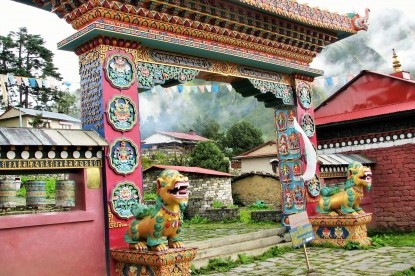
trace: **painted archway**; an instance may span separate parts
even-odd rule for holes
[[[311,98],[311,81],[324,72],[309,67],[313,59],[326,46],[366,28],[365,19],[357,16],[353,18],[320,10],[288,0],[251,1],[247,0],[226,1],[222,0],[170,0],[166,1],[150,0],[16,0],[54,13],[74,27],[78,32],[58,43],[58,48],[74,52],[79,56],[81,80],[81,119],[84,130],[96,130],[111,144],[106,153],[106,162],[103,174],[106,181],[104,198],[110,200],[113,190],[126,181],[138,190],[142,190],[142,178],[140,158],[140,133],[138,117],[139,92],[146,91],[156,85],[171,86],[197,78],[208,80],[219,80],[230,83],[236,91],[246,97],[253,96],[275,111],[275,127],[279,158],[279,173],[283,183],[284,215],[307,209],[312,215],[318,195],[312,190],[306,188],[300,176],[306,167],[302,142],[293,126],[293,118],[297,120],[312,143],[316,145],[314,114]],[[108,203],[102,212],[108,215],[106,228],[108,232],[107,247],[114,248],[125,246],[123,239],[127,220],[117,215]]]

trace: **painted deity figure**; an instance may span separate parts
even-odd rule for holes
[[[138,155],[137,150],[135,146],[133,146],[132,142],[121,140],[118,147],[116,144],[111,148],[111,166],[119,173],[129,173],[134,170],[134,168],[138,165],[137,160],[138,162]]]
[[[292,209],[294,205],[294,200],[293,195],[291,191],[288,187],[286,187],[284,193],[284,203],[285,209]]]
[[[279,140],[278,146],[279,152],[279,154],[283,155],[287,155],[288,153],[288,144],[287,137],[284,133],[283,136],[282,134]]]
[[[126,122],[129,118],[131,113],[130,108],[130,106],[128,102],[121,102],[121,100],[119,98],[116,102],[115,100],[115,108],[114,113],[117,119],[122,122]]]
[[[294,189],[294,199],[295,205],[297,210],[302,210],[304,207],[304,193],[303,188],[302,188],[298,185],[296,185]]]
[[[291,176],[291,171],[288,165],[287,164],[283,164],[281,168],[281,174],[280,174],[282,177],[282,182],[287,183],[291,182],[292,181]]]
[[[279,131],[282,131],[286,129],[286,117],[284,112],[280,112],[279,114],[278,112],[277,119],[277,127]]]
[[[120,144],[120,146],[116,148],[115,157],[121,162],[126,162],[133,157],[132,153],[132,149],[126,147],[126,143],[125,141],[121,141]]]

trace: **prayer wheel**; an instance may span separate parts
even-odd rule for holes
[[[73,180],[58,180],[56,183],[56,190],[55,205],[58,207],[74,207],[75,205],[75,181]]]
[[[26,206],[31,207],[42,207],[46,205],[46,185],[45,181],[35,180],[30,180],[25,183],[26,189]]]
[[[15,207],[16,205],[15,198],[16,200],[16,185],[14,180],[1,180],[0,183],[0,208],[8,208]]]

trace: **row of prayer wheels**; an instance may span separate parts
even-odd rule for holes
[[[46,182],[41,180],[29,180],[25,183],[26,191],[26,206],[35,208],[42,207],[46,205]],[[75,207],[75,181],[71,180],[56,180],[56,186],[55,207]],[[13,180],[0,180],[0,208],[11,208],[16,207],[16,182]]]

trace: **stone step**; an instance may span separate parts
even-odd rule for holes
[[[196,242],[186,243],[187,246],[198,247],[199,251],[203,249],[210,248],[217,248],[217,247],[229,245],[246,241],[249,241],[257,239],[275,236],[282,235],[285,233],[285,227],[278,228],[262,230],[244,234],[226,236],[226,237],[208,239],[208,240]]]
[[[240,235],[235,235],[216,239],[212,239],[202,242],[196,242],[187,245],[194,247],[193,246],[199,247],[196,257],[191,263],[197,268],[207,265],[210,259],[215,258],[221,258],[230,257],[234,260],[238,259],[238,254],[244,253],[249,256],[255,256],[260,255],[272,247],[284,243],[288,246],[291,244],[285,243],[288,239],[285,233],[285,227],[282,228],[266,230]]]

